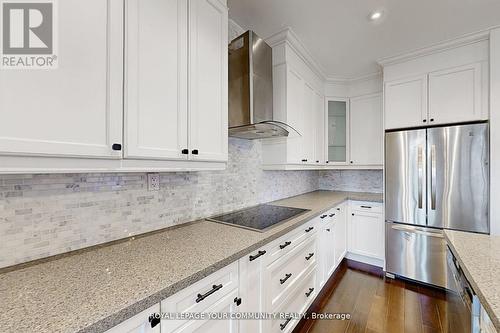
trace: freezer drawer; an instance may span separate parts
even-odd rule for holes
[[[386,222],[386,267],[387,271],[396,275],[418,281],[449,289],[452,285],[449,276],[446,257],[446,242],[443,235],[442,230],[428,228],[417,226],[410,226],[401,224]]]

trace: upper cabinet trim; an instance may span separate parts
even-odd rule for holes
[[[491,29],[486,29],[479,32],[464,35],[460,37],[437,43],[432,45],[394,56],[386,57],[381,59],[377,61],[383,67],[408,61],[417,58],[430,55],[441,52],[475,43],[487,40],[489,40],[490,32]]]

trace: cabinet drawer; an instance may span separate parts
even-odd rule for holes
[[[310,239],[302,243],[287,254],[267,267],[268,274],[265,275],[268,277],[269,290],[271,301],[271,309],[274,310],[276,305],[299,283],[303,279],[304,273],[309,268],[316,265],[316,260],[317,256],[316,249],[316,238],[310,238]]]
[[[383,207],[380,203],[368,202],[364,202],[354,201],[356,202],[351,202],[351,210],[354,211],[370,212],[375,213],[383,213]]]
[[[180,313],[187,312],[203,312],[208,308],[226,295],[238,288],[238,263],[234,262],[183,290],[173,295],[161,302],[161,306],[162,312]],[[180,325],[183,321],[168,321],[173,323],[172,327],[176,327],[176,324]]]
[[[309,238],[313,237],[316,233],[318,228],[318,223],[319,217],[316,217],[297,228],[273,242],[270,246],[269,255],[266,259],[266,263],[269,264],[280,258],[291,251],[302,242]]]
[[[317,292],[315,284],[316,278],[316,269],[312,267],[306,274],[299,284],[286,296],[288,296],[281,305],[276,313],[280,314],[277,318],[273,319],[270,324],[271,326],[270,332],[291,332],[300,319],[295,314],[305,312],[314,299],[316,298]],[[291,317],[286,318],[287,315]]]

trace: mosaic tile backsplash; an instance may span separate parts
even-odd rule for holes
[[[231,139],[229,146],[229,161],[227,169],[223,171],[168,173],[160,174],[160,191],[148,191],[146,173],[6,175],[0,175],[0,234],[2,238],[0,244],[0,267],[7,266],[49,256],[183,223],[216,214],[312,191],[318,189],[318,171],[261,171],[261,145],[259,141]]]
[[[265,171],[261,169],[261,142],[229,138],[229,160],[227,169],[223,171],[168,173],[160,174],[160,191],[147,191],[147,173],[0,175],[0,268],[98,244],[199,219],[205,217],[320,189],[373,192],[382,192],[382,171]]]
[[[319,188],[323,190],[351,191],[356,192],[364,192],[383,193],[383,170],[329,170],[327,171],[320,171],[319,184]]]

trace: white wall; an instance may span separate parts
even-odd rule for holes
[[[490,199],[490,213],[491,235],[500,235],[500,147],[500,27],[491,32],[490,39],[490,121],[490,159],[491,180]]]

